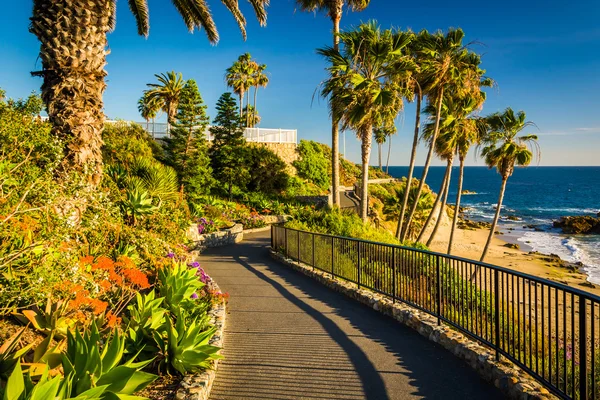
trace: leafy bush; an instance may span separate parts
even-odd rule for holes
[[[322,189],[328,189],[331,185],[330,173],[329,173],[331,161],[326,158],[323,148],[319,143],[312,141],[301,140],[298,146],[297,150],[299,154],[299,159],[293,163],[294,167],[297,169],[299,177],[309,180]]]
[[[289,175],[287,172],[287,166],[283,160],[275,153],[267,148],[262,146],[249,146],[245,153],[245,165],[251,175],[245,188],[250,192],[261,192],[267,194],[275,194],[279,193],[287,188],[289,183]]]
[[[124,122],[110,123],[105,124],[102,136],[104,143],[102,150],[103,161],[107,164],[118,164],[127,165],[132,162],[135,158],[152,158],[156,155],[160,155],[163,152],[157,142],[146,132],[141,125],[128,123],[130,122]]]

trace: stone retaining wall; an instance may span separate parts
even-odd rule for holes
[[[175,400],[208,400],[213,383],[215,378],[219,360],[214,360],[211,368],[201,373],[184,376],[175,395]],[[210,323],[215,326],[217,330],[213,337],[209,341],[209,345],[215,346],[223,348],[224,331],[226,316],[226,302],[223,298],[220,303],[214,305],[208,313],[210,319]],[[220,288],[213,279],[208,284],[209,290],[217,292],[220,292]]]
[[[356,284],[333,278],[329,274],[285,257],[271,249],[271,257],[316,280],[328,287],[356,300],[378,311],[415,330],[421,335],[438,344],[462,359],[485,379],[501,390],[508,398],[522,400],[557,399],[540,384],[524,371],[505,358],[500,361],[495,361],[495,353],[446,325],[438,325],[437,318],[418,310],[403,303],[394,303],[386,297],[365,289],[358,289]]]
[[[204,234],[202,235],[198,233],[198,228],[197,224],[192,224],[188,230],[187,236],[193,243],[192,247],[196,249],[203,250],[207,248],[218,247],[238,243],[243,240],[243,227],[241,224],[237,224],[231,228],[224,230],[208,234]]]

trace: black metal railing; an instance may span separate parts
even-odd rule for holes
[[[559,283],[500,267],[448,255],[418,249],[296,230],[279,226],[272,226],[272,248],[288,257],[363,287],[390,297],[394,301],[406,303],[438,318],[438,323],[445,322],[494,350],[497,358],[504,356],[528,372],[558,397],[569,399],[600,399],[600,297]]]

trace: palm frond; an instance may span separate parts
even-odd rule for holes
[[[247,38],[246,25],[246,20],[244,16],[239,8],[238,0],[220,0],[232,14],[242,34],[244,40],[248,39]]]
[[[269,0],[248,0],[250,4],[251,4],[253,8],[258,21],[261,26],[266,26],[267,21],[267,17],[266,8],[269,4]]]
[[[147,0],[128,0],[129,7],[135,19],[139,35],[147,37],[149,33],[149,16]]]

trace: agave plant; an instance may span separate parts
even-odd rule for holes
[[[169,311],[161,306],[165,298],[162,297],[156,298],[154,289],[146,295],[136,293],[136,299],[135,304],[128,305],[128,309],[130,317],[125,319],[127,326],[126,331],[128,335],[126,345],[126,352],[134,354],[138,354],[138,359],[143,360],[147,360],[152,358],[159,348],[150,344],[154,337],[154,332],[164,332],[166,328],[165,314]]]
[[[136,188],[127,192],[125,200],[121,202],[121,207],[124,213],[127,217],[131,225],[135,225],[140,216],[149,215],[155,212],[159,208],[153,204],[153,200],[148,194],[148,192],[142,192]]]
[[[20,349],[18,347],[22,336],[26,329],[27,328],[23,328],[10,337],[0,348],[0,377],[6,377],[15,367],[19,360],[32,348],[32,343]]]
[[[160,345],[164,358],[160,363],[159,368],[168,372],[174,369],[183,375],[201,369],[205,369],[211,367],[211,361],[223,358],[217,352],[221,349],[215,346],[209,345],[209,341],[216,331],[216,326],[204,331],[204,324],[194,319],[187,325],[184,318],[177,318],[175,325],[167,317],[167,341],[157,340]]]
[[[176,263],[164,267],[158,271],[158,277],[160,284],[160,293],[165,299],[165,304],[173,314],[179,317],[182,315],[181,310],[189,307],[187,307],[196,293],[206,285],[197,278],[197,270],[188,268],[184,263]]]
[[[61,300],[54,302],[49,298],[44,309],[40,309],[36,304],[32,309],[22,311],[22,313],[14,313],[13,316],[22,323],[26,324],[30,324],[37,330],[46,334],[53,334],[59,339],[66,337],[67,331],[75,325],[76,320],[67,316],[69,312],[69,302]]]

